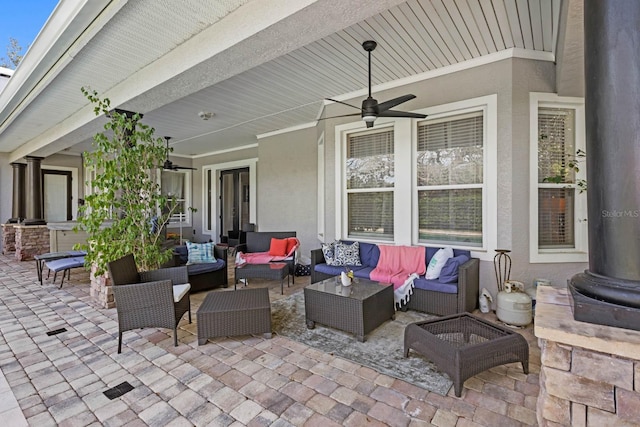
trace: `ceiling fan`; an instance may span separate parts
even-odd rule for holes
[[[174,165],[172,161],[169,160],[169,140],[172,138],[168,136],[163,136],[166,141],[166,152],[167,156],[162,167],[165,170],[175,170],[173,171],[182,170],[197,170],[197,168]]]
[[[379,104],[377,100],[372,97],[371,89],[372,85],[371,80],[371,52],[377,47],[377,43],[371,39],[362,43],[364,50],[368,52],[368,98],[362,101],[362,107],[360,108],[350,104],[330,98],[325,99],[361,110],[361,112],[357,113],[331,117],[328,118],[355,116],[359,114],[366,123],[367,128],[373,127],[374,121],[379,117],[417,118],[422,119],[428,117],[423,114],[391,110],[391,108],[417,97],[412,94],[405,95],[383,102]]]

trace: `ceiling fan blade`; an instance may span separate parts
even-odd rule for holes
[[[393,117],[412,118],[423,119],[427,117],[427,115],[423,114],[399,111],[391,110],[385,110],[387,111],[380,112],[378,116],[381,117]]]
[[[329,98],[325,98],[325,100],[331,101],[333,102],[342,104],[360,110],[360,107],[357,107],[353,105],[337,100]]]
[[[378,105],[378,111],[381,113],[394,107],[410,100],[416,98],[416,96],[412,94],[408,94],[384,102],[379,104]]]
[[[318,121],[331,119],[338,118],[355,116],[359,116],[362,114],[360,113],[354,113],[352,114],[348,114],[335,116],[319,118]]]
[[[173,170],[197,170],[197,168],[174,165],[173,168]]]

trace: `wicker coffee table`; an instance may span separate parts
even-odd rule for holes
[[[246,263],[236,267],[235,271],[234,290],[236,287],[238,280],[243,279],[258,278],[272,280],[281,280],[281,294],[283,294],[283,288],[284,278],[287,277],[287,284],[289,288],[289,264],[273,262],[275,263],[261,264],[248,264]]]
[[[455,395],[460,398],[464,381],[469,378],[492,367],[514,362],[521,362],[524,373],[528,374],[529,350],[528,344],[523,336],[511,330],[467,313],[461,313],[433,320],[413,323],[405,327],[404,350],[405,357],[409,356],[409,350],[413,349],[428,358],[437,365],[439,369],[447,373],[454,383]]]
[[[317,323],[355,334],[359,341],[364,342],[365,336],[386,321],[395,317],[393,286],[389,284],[383,284],[364,279],[358,279],[350,287],[344,288],[337,277],[318,282],[304,288],[306,324],[309,329],[313,329]]]
[[[265,334],[266,338],[271,338],[271,314],[268,288],[253,288],[234,291],[213,291],[208,293],[196,314],[197,318],[197,327],[198,345],[206,344],[207,339],[216,337],[258,334]]]

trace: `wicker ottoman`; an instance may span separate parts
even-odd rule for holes
[[[412,323],[405,328],[404,347],[404,354],[407,358],[411,348],[428,358],[437,365],[440,370],[448,374],[453,382],[456,396],[460,397],[464,381],[469,378],[492,367],[514,362],[521,362],[524,373],[528,374],[529,350],[528,344],[523,336],[511,330],[467,313],[461,313],[440,318],[435,320]]]
[[[258,334],[265,334],[266,338],[271,338],[271,314],[269,297],[267,287],[234,291],[227,291],[209,292],[196,314],[197,318],[197,325],[198,345],[206,344],[207,339],[216,337]]]

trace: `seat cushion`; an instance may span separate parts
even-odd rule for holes
[[[340,275],[341,272],[345,272],[347,268],[351,269],[356,277],[362,277],[364,276],[359,276],[358,271],[369,267],[359,266],[333,266],[324,263],[320,264],[315,264],[315,271],[326,274],[336,276]]]
[[[226,262],[218,258],[215,263],[207,263],[195,264],[187,265],[188,276],[203,274],[213,271],[222,270],[220,269],[226,268]]]
[[[69,269],[83,267],[85,262],[84,256],[67,258],[66,258],[45,262],[46,267],[50,270],[56,273],[60,271]]]
[[[424,276],[422,276],[414,281],[414,287],[418,289],[433,291],[451,294],[455,294],[458,292],[458,288],[457,283],[443,283],[438,280],[429,280],[424,278]]]
[[[183,284],[173,285],[173,294],[174,302],[179,302],[189,291],[191,287],[189,283],[185,283],[187,284]]]

